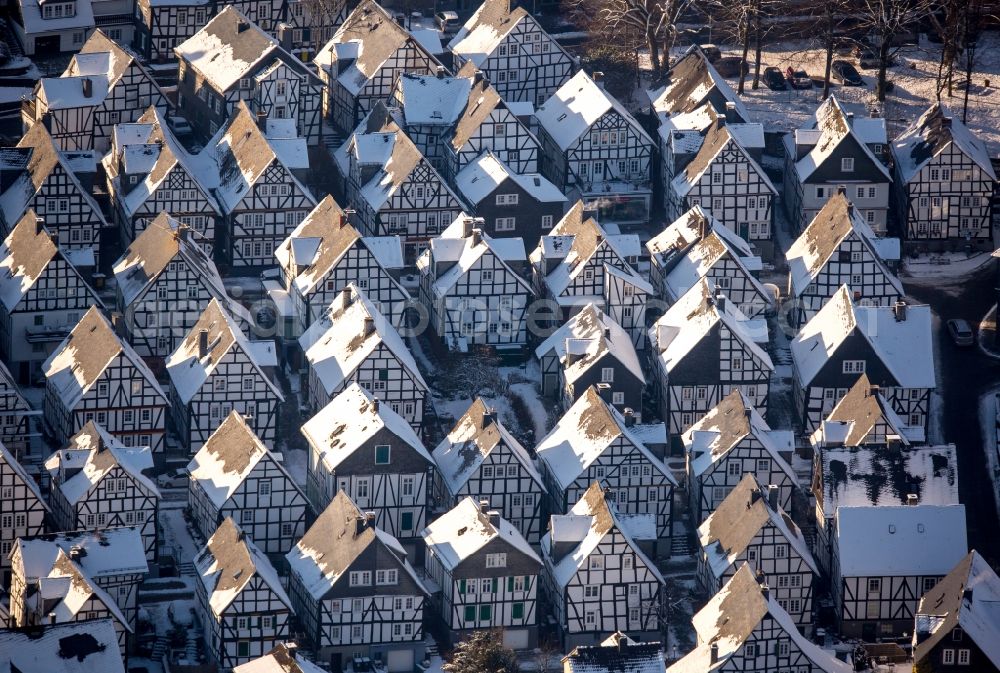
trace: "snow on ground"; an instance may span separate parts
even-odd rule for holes
[[[989,252],[979,252],[970,256],[963,252],[944,252],[931,255],[923,255],[917,258],[904,258],[901,277],[905,283],[924,284],[938,284],[942,279],[963,277],[971,274],[994,259]]]
[[[305,489],[307,481],[308,451],[300,449],[295,449],[285,446],[282,452],[283,460],[283,466],[289,473],[293,479],[301,488]]]
[[[988,471],[993,485],[995,505],[1000,509],[1000,456],[998,452],[1000,448],[1000,433],[998,433],[998,397],[1000,393],[1000,386],[980,397],[979,414],[983,439],[983,448],[987,461]]]
[[[927,439],[932,444],[944,444],[944,402],[940,383],[943,379],[941,374],[942,360],[940,354],[940,336],[942,332],[940,328],[941,318],[932,310],[931,323],[935,371],[935,379],[938,385],[930,394],[930,399],[928,417],[928,426]]]
[[[183,515],[183,510],[175,508],[161,510],[159,517],[166,540],[166,543],[173,546],[177,552],[180,562],[193,562],[199,549],[189,530]]]

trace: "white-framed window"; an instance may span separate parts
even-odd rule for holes
[[[497,232],[506,231],[504,232],[514,231],[516,226],[516,217],[498,217],[495,221],[495,228]]]
[[[612,393],[612,403],[615,405],[623,405],[625,402],[624,396],[624,392],[617,391]]]
[[[593,555],[589,557],[588,563],[589,569],[594,570],[600,570],[604,568],[604,560],[602,556],[597,555]]]
[[[854,172],[854,158],[850,157],[843,157],[841,160],[841,170],[844,172]]]
[[[553,224],[553,215],[543,215],[541,219],[541,225],[542,229],[547,230],[552,228]]]
[[[517,205],[519,201],[519,195],[515,193],[513,194],[496,194],[496,205],[501,206],[513,205]]]
[[[364,570],[362,571],[350,571],[349,576],[349,586],[371,586],[371,571]]]
[[[958,664],[964,666],[970,664],[970,650],[966,648],[958,649]]]
[[[614,380],[614,368],[610,367],[603,367],[601,370],[601,382],[608,383],[612,383]]]
[[[492,553],[486,555],[486,568],[501,568],[506,567],[506,553]]]
[[[942,650],[942,663],[945,665],[955,665],[955,649],[951,648],[946,648]]]
[[[380,569],[376,571],[376,585],[394,585],[398,583],[398,570],[394,568],[390,569]]]
[[[844,360],[842,363],[842,374],[860,374],[866,371],[866,360]]]
[[[876,594],[881,593],[881,578],[869,578],[867,581],[867,590],[869,594],[875,593]]]

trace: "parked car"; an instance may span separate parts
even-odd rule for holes
[[[440,11],[435,14],[435,19],[439,30],[446,35],[454,35],[460,27],[458,14],[453,11]]]
[[[834,60],[831,65],[831,69],[832,79],[841,83],[845,86],[865,86],[864,80],[855,67],[849,62],[842,60]]]
[[[156,481],[157,485],[162,488],[187,488],[190,474],[186,467],[181,467],[157,476]]]
[[[735,77],[741,74],[746,75],[749,73],[749,64],[743,59],[739,57],[722,57],[714,65],[719,74],[725,77]]]
[[[783,91],[787,89],[787,84],[784,76],[781,72],[779,68],[771,66],[764,69],[762,77],[764,84],[770,89],[776,91]]]
[[[810,89],[813,85],[812,80],[804,70],[799,69],[795,69],[790,66],[786,69],[785,76],[789,84],[796,89]]]
[[[859,44],[855,49],[855,55],[858,60],[859,66],[863,69],[876,69],[879,65],[879,59],[877,50],[874,46],[867,44]],[[891,66],[895,64],[895,59],[893,55],[889,53],[889,61],[888,65]]]
[[[175,135],[189,135],[193,133],[193,128],[186,118],[179,116],[172,116],[166,118],[167,125]]]
[[[714,44],[709,43],[707,44],[698,45],[710,63],[715,63],[722,58],[721,48]]]
[[[972,346],[974,343],[974,334],[971,326],[965,319],[949,319],[946,324],[950,336],[955,345],[962,347]]]

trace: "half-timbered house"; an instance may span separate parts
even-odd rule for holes
[[[709,278],[743,314],[751,318],[756,317],[770,308],[773,303],[772,295],[753,274],[762,267],[760,258],[756,256],[748,243],[696,205],[678,218],[645,244],[650,256],[650,280],[658,295],[671,304],[676,302],[702,278]]]
[[[925,433],[922,428],[913,428],[906,425],[883,394],[878,386],[873,384],[866,374],[861,374],[853,385],[843,396],[839,396],[832,409],[809,439],[815,450],[830,447],[846,447],[850,448],[867,447],[879,448],[891,446],[907,446],[923,442]]]
[[[791,616],[779,603],[771,586],[761,584],[749,564],[744,564],[692,619],[697,641],[695,649],[667,668],[667,673],[699,673],[729,671],[794,671],[798,673],[851,673],[853,667],[813,642],[800,632]]]
[[[297,134],[311,145],[319,144],[322,133],[321,124],[323,83],[316,74],[236,6],[228,4],[201,29],[174,49],[178,59],[178,106],[203,138],[214,136],[227,122],[240,102],[249,105],[257,115],[267,118],[293,120]],[[251,7],[252,3],[239,3]]]
[[[965,505],[937,505],[911,504],[855,507],[841,505],[836,512],[836,534],[832,536],[832,564],[830,582],[833,604],[840,632],[844,637],[861,638],[870,642],[878,638],[897,638],[912,631],[919,598],[948,575],[968,552]]]
[[[193,560],[199,580],[195,585],[206,650],[209,657],[226,671],[268,652],[291,636],[290,619],[294,614],[291,603],[272,564],[251,537],[227,515],[209,538],[205,547]]]
[[[910,249],[937,250],[970,245],[979,250],[992,249],[991,228],[993,213],[993,198],[997,183],[997,176],[985,144],[973,134],[969,128],[945,106],[939,102],[934,104],[916,121],[894,140],[892,146],[898,220],[904,227],[906,243]]]
[[[108,225],[100,208],[91,192],[96,169],[96,156],[91,152],[66,153],[58,150],[44,124],[34,124],[19,141],[15,151],[6,150],[3,167],[15,175],[0,196],[0,219],[4,232],[8,233],[29,209],[44,220],[45,228],[57,238],[58,245],[64,252],[80,250],[84,255],[76,259],[77,265],[96,266],[100,264],[99,250],[102,229]]]
[[[539,575],[543,562],[517,528],[505,519],[484,500],[480,503],[467,496],[454,507],[433,521],[422,533],[427,552],[425,564],[427,573],[441,591],[432,595],[436,616],[447,630],[449,640],[454,642],[480,629],[496,629],[502,631],[504,645],[516,650],[527,650],[536,647],[539,616],[537,609]]]
[[[31,477],[17,459],[4,445],[0,443],[0,587],[9,588],[11,584],[10,552],[17,539],[40,535],[45,532],[45,521],[49,508],[35,479]]]
[[[693,206],[699,205],[719,222],[756,247],[762,255],[770,259],[773,255],[773,205],[778,192],[758,162],[764,143],[764,131],[760,124],[726,124],[724,119],[717,119],[707,130],[698,152],[673,178],[666,196],[668,217],[676,219]]]
[[[448,46],[460,67],[469,61],[486,75],[501,97],[508,102],[527,102],[537,106],[542,104],[570,79],[575,69],[575,61],[553,37],[549,35],[524,7],[516,7],[508,0],[485,0],[452,39]]]
[[[30,433],[31,429],[30,418],[35,415],[30,404],[22,393],[8,368],[0,361],[0,443],[16,456],[21,456],[30,453]]]
[[[422,428],[428,388],[409,349],[395,328],[355,285],[349,283],[332,302],[326,314],[311,325],[298,341],[308,363],[308,398],[312,409],[318,411],[355,381],[400,415],[418,432]]]
[[[434,501],[440,506],[451,507],[470,497],[476,503],[487,501],[490,509],[498,511],[506,521],[513,525],[530,544],[537,545],[543,532],[545,484],[530,455],[520,442],[507,430],[494,409],[488,407],[481,398],[477,398],[432,453],[436,468]]]
[[[159,215],[128,247],[125,253],[112,267],[116,282],[116,309],[123,319],[123,328],[134,349],[145,358],[166,358],[178,347],[213,299],[223,303],[234,313],[238,311],[245,321],[248,317],[242,307],[229,298],[218,270],[193,230],[164,212]]]
[[[299,654],[297,644],[293,642],[278,643],[270,652],[261,657],[254,659],[247,663],[239,665],[233,669],[233,673],[325,673],[323,669],[309,659]]]
[[[84,43],[87,33],[95,28],[95,19],[91,0],[70,0],[66,2],[49,4],[35,0],[19,0],[12,4],[11,21],[9,29],[19,42],[25,54],[29,56],[75,51]]]
[[[474,84],[483,87],[482,74],[478,79],[462,74],[455,76],[447,75],[444,66],[439,66],[434,74],[412,73],[402,72],[396,79],[386,104],[396,110],[401,126],[427,160],[439,171],[445,172],[445,149],[451,132],[469,101]]]
[[[420,534],[429,519],[427,511],[434,471],[434,461],[409,423],[374,394],[356,383],[352,383],[302,426],[301,431],[310,447],[307,467],[307,493],[316,511],[325,510],[338,491],[344,492],[361,508],[376,513],[375,525],[401,542],[419,558],[416,552]]]
[[[210,0],[137,0],[135,4],[135,37],[134,48],[158,70],[167,66],[167,62],[176,61],[175,47],[191,37],[206,24],[207,20],[214,14],[214,3]]]
[[[124,526],[138,528],[146,556],[151,563],[157,558],[157,524],[160,493],[153,481],[143,472],[154,468],[153,456],[148,446],[126,447],[91,420],[71,438],[68,445],[52,454],[45,462],[44,466],[50,477],[50,499],[54,529],[63,531],[86,530],[93,531]]]
[[[100,299],[53,239],[54,235],[45,229],[45,222],[29,209],[13,228],[0,246],[0,350],[6,363],[15,368],[19,379],[24,382],[34,381],[41,373],[41,365],[59,343],[65,338],[89,306],[104,306]]]
[[[219,183],[217,176],[203,169],[205,163],[202,155],[192,155],[178,142],[159,110],[150,107],[136,122],[116,125],[111,135],[111,148],[101,162],[107,177],[107,187],[113,207],[113,216],[123,242],[132,242],[162,213],[167,213],[190,228],[207,254],[212,255],[219,235],[222,213],[211,189]]]
[[[518,236],[531,248],[537,245],[541,236],[548,233],[552,226],[561,219],[567,198],[559,189],[540,174],[534,173],[521,174],[515,172],[488,150],[467,165],[453,178],[458,193],[469,207],[469,213],[483,220],[484,232],[494,237]]]
[[[854,118],[832,94],[816,111],[814,120],[807,126],[785,136],[784,203],[788,218],[800,231],[812,220],[830,197],[843,187],[866,223],[879,235],[886,234],[889,207],[891,175],[887,165],[890,155],[887,143],[885,118]]]
[[[817,313],[837,292],[843,284],[851,290],[855,303],[877,306],[889,306],[901,299],[905,293],[901,282],[889,268],[882,256],[885,250],[884,239],[877,238],[869,225],[843,192],[838,192],[829,198],[804,231],[793,243],[786,254],[789,270],[788,296],[796,302],[789,314],[789,324],[799,328]]]
[[[277,418],[280,404],[284,401],[283,393],[263,365],[266,357],[275,357],[273,342],[250,342],[242,332],[227,308],[213,298],[185,338],[165,362],[170,384],[171,419],[174,429],[190,452],[197,452],[225,418],[233,411],[246,417],[256,435],[270,449],[277,437]]]
[[[314,65],[325,86],[323,112],[340,132],[347,136],[357,125],[376,105],[389,99],[396,80],[403,73],[435,75],[440,62],[405,28],[374,0],[362,0],[347,17],[327,43],[315,54]]]
[[[45,423],[63,446],[90,421],[94,421],[126,446],[149,446],[155,458],[162,457],[165,447],[165,425],[168,400],[153,374],[133,348],[120,338],[112,325],[96,307],[91,307],[42,367],[46,380],[44,403]]]
[[[0,648],[4,653],[11,670],[30,670],[34,666],[42,666],[53,673],[88,673],[94,671],[105,673],[126,673],[125,663],[117,646],[117,639],[113,622],[109,617],[77,623],[41,624],[30,630],[0,629]],[[74,656],[66,657],[65,643],[72,643],[70,650]],[[73,646],[81,642],[82,646]]]
[[[409,673],[425,655],[423,623],[426,600],[429,593],[408,560],[405,550],[394,537],[376,527],[374,513],[364,513],[344,492],[338,492],[329,505],[286,557],[290,568],[289,592],[306,639],[320,661],[329,662],[333,670],[338,670],[354,656],[366,656],[382,664],[391,673]]]
[[[642,247],[636,234],[609,234],[584,208],[583,201],[577,201],[549,233],[545,235],[530,256],[534,288],[538,295],[555,301],[559,305],[560,314],[554,326],[561,324],[574,313],[591,302],[597,304],[630,334],[637,350],[645,347],[645,303],[654,288],[635,270]]]
[[[796,625],[808,632],[813,625],[813,583],[819,571],[803,533],[779,504],[779,488],[773,485],[763,486],[752,473],[747,473],[699,527],[698,580],[703,589],[714,595],[744,564],[748,564],[761,580],[767,583],[777,604],[787,612]]]
[[[921,597],[916,614],[912,643],[915,670],[937,673],[971,670],[993,673],[1000,671],[1000,653],[997,646],[1000,641],[1000,623],[996,618],[996,607],[1000,599],[1000,578],[981,555],[972,550],[947,576]]]
[[[240,528],[252,538],[257,547],[267,554],[286,554],[304,532],[308,503],[303,493],[277,457],[264,445],[243,416],[233,410],[221,423],[197,452],[189,465],[189,502],[194,522],[207,538],[228,517],[239,521]]]
[[[633,522],[624,520],[618,510],[613,488],[607,490],[595,480],[567,514],[556,514],[551,517],[548,532],[540,541],[543,563],[542,586],[553,609],[565,650],[580,645],[599,643],[609,632],[626,631],[640,638],[649,639],[659,633],[664,578],[633,536]]]
[[[709,279],[702,278],[684,295],[650,328],[648,335],[654,354],[654,379],[662,416],[667,422],[670,435],[677,436],[686,431],[733,390],[739,390],[762,415],[766,413],[773,364],[763,345],[767,343],[768,329],[762,320],[748,320]]]
[[[650,218],[652,194],[652,157],[656,143],[626,108],[603,88],[603,78],[596,81],[581,70],[536,110],[535,117],[539,126],[539,138],[542,144],[541,173],[572,198],[581,199],[599,213],[602,222],[645,224]]]
[[[43,122],[60,151],[95,150],[103,154],[109,148],[113,128],[116,124],[133,122],[151,106],[165,112],[169,102],[152,76],[131,50],[121,46],[98,27],[78,50],[61,76],[41,78],[35,86],[32,96],[22,102],[22,121],[25,128]]]
[[[412,264],[427,245],[428,239],[438,235],[465,209],[465,205],[393,118],[387,107],[379,101],[335,155],[340,171],[345,178],[347,199],[357,210],[358,221],[363,233],[369,236],[401,235],[404,239],[406,264]]]
[[[668,541],[673,532],[672,503],[676,480],[659,455],[649,448],[634,430],[634,417],[621,414],[601,394],[597,386],[593,386],[584,392],[537,445],[535,451],[541,463],[551,505],[550,511],[556,513],[566,512],[583,498],[591,484],[598,482],[612,494],[619,514],[639,522],[659,540]]]
[[[523,242],[520,238],[493,238],[478,228],[481,221],[462,216],[452,223],[442,235],[431,240],[430,245],[416,262],[420,276],[420,301],[428,315],[430,325],[439,339],[450,349],[464,352],[475,347],[485,347],[503,351],[520,350],[527,344],[527,311],[532,289],[522,274],[528,271]]]
[[[665,661],[663,649],[659,642],[636,642],[621,631],[616,631],[598,645],[577,646],[562,659],[563,673],[624,673],[628,671],[641,671],[645,673],[661,672],[665,670]]]
[[[698,525],[717,509],[746,473],[754,475],[760,483],[776,488],[778,508],[785,511],[791,511],[793,493],[798,487],[797,478],[789,462],[794,446],[794,438],[791,432],[771,429],[764,419],[739,390],[733,390],[682,436],[687,464],[687,490],[689,501],[688,507],[693,521]]]
[[[349,216],[331,196],[327,195],[278,248],[275,253],[281,273],[282,287],[291,299],[297,329],[292,333],[296,337],[324,315],[327,309],[350,284],[354,284],[395,327],[401,325],[403,314],[410,302],[410,295],[399,283],[398,276],[403,265],[402,243],[399,236],[365,237],[349,222]]]
[[[854,385],[861,374],[866,374],[871,384],[876,385],[906,426],[916,432],[927,430],[930,394],[936,385],[936,380],[930,306],[909,304],[899,301],[890,306],[866,306],[853,302],[849,288],[844,284],[791,341],[795,405],[805,432],[814,432],[839,399]]]
[[[542,393],[560,400],[563,410],[568,409],[590,387],[597,384],[605,384],[612,403],[619,412],[632,414],[633,420],[641,417],[643,392],[646,380],[638,355],[627,332],[595,304],[588,304],[542,342],[534,351],[542,372]]]

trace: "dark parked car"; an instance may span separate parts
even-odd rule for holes
[[[787,84],[784,76],[778,67],[768,67],[764,69],[762,77],[764,84],[770,89],[776,91],[783,91],[787,89]]]
[[[749,74],[749,64],[743,59],[739,57],[723,57],[713,64],[719,74],[725,77],[732,77],[739,76],[742,71],[743,76]]]
[[[706,57],[709,62],[713,64],[723,57],[720,48],[714,44],[706,43],[698,46]]]
[[[804,70],[794,69],[792,67],[788,67],[785,74],[786,79],[791,86],[796,89],[810,89],[813,85],[812,80]]]
[[[876,48],[868,44],[861,44],[856,47],[855,51],[855,55],[858,59],[859,65],[862,69],[874,69],[878,67],[879,63],[878,52]],[[895,65],[895,59],[890,53],[888,66]]]
[[[974,344],[974,334],[971,326],[965,319],[951,319],[947,321],[947,328],[950,336],[955,344],[962,347],[971,346]]]
[[[852,64],[843,60],[834,60],[831,66],[832,79],[841,83],[845,86],[864,86],[865,82],[860,74]]]

